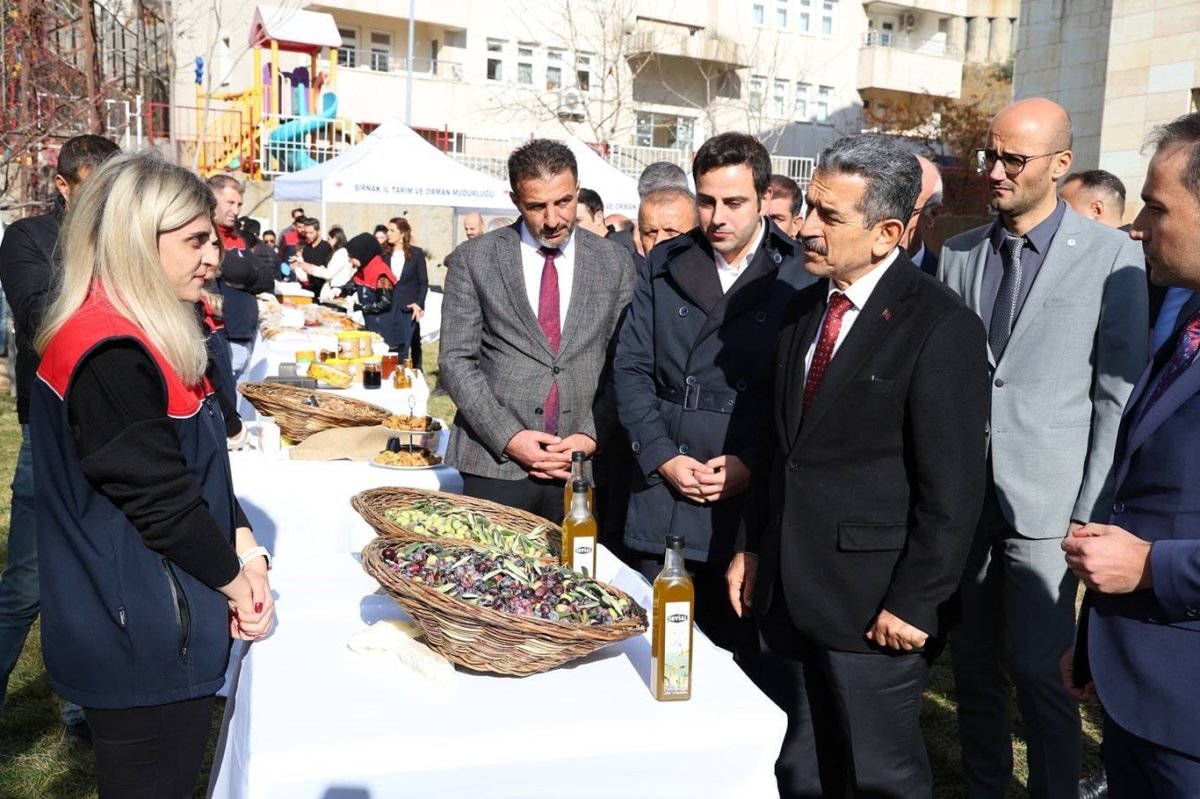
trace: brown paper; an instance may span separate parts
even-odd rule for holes
[[[291,459],[327,461],[338,460],[367,461],[386,449],[389,436],[397,433],[379,425],[371,427],[357,427],[329,429],[314,434],[290,449]]]

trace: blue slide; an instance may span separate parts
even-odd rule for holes
[[[322,108],[318,116],[295,119],[280,126],[269,134],[266,156],[278,159],[284,171],[295,172],[316,166],[320,163],[310,156],[304,144],[304,137],[315,130],[326,127],[328,121],[336,118],[337,106],[336,93],[326,91],[322,96]]]

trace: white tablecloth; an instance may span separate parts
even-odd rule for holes
[[[395,389],[389,380],[379,389],[365,389],[359,384],[346,389],[323,389],[344,396],[378,405],[396,414],[427,415],[429,387],[422,377],[415,381],[412,389]],[[244,379],[248,381],[261,381],[270,376],[278,375],[280,362],[294,362],[296,351],[311,349],[317,345],[290,341],[276,342],[259,336],[257,340]],[[244,398],[239,396],[239,412],[244,420],[252,420],[258,418],[255,410]],[[318,342],[326,349],[330,348],[329,342]],[[336,338],[332,338],[333,346],[336,350]]]
[[[233,455],[235,486],[259,538],[276,554],[271,584],[277,593],[278,627],[270,639],[248,647],[226,708],[226,726],[214,765],[210,797],[244,799],[382,799],[386,797],[738,797],[775,796],[773,767],[786,726],[785,716],[744,677],[729,657],[697,633],[692,700],[659,704],[649,694],[649,635],[632,639],[550,672],[521,679],[456,672],[448,688],[440,690],[395,663],[349,652],[346,641],[372,621],[404,615],[360,567],[356,555],[374,533],[347,504],[353,492],[380,485],[404,484],[460,490],[454,470],[388,471],[362,464],[271,460],[253,452]],[[649,608],[649,585],[605,550],[600,551],[599,577],[617,584]]]

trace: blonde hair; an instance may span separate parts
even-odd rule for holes
[[[185,384],[200,384],[208,364],[205,342],[191,305],[180,301],[165,272],[158,250],[158,235],[181,228],[199,216],[211,217],[215,206],[213,195],[203,180],[182,167],[167,162],[155,151],[120,154],[108,160],[88,177],[64,220],[61,250],[64,258],[56,297],[48,309],[34,346],[41,355],[56,332],[84,305],[95,284],[99,284],[116,311],[140,327]]]

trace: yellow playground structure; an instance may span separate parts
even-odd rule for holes
[[[196,57],[196,88],[194,161],[201,174],[209,175],[221,172],[240,172],[253,181],[269,175],[293,172],[314,166],[361,139],[363,133],[352,121],[337,118],[338,99],[335,91],[339,48],[343,42],[331,14],[258,5],[255,11],[249,34],[254,78],[251,88],[235,92],[205,93],[203,87],[204,61]],[[283,72],[280,65],[280,53],[308,54],[308,63]],[[318,71],[318,54],[329,47],[328,74]],[[263,52],[269,52],[269,64],[263,65]]]

